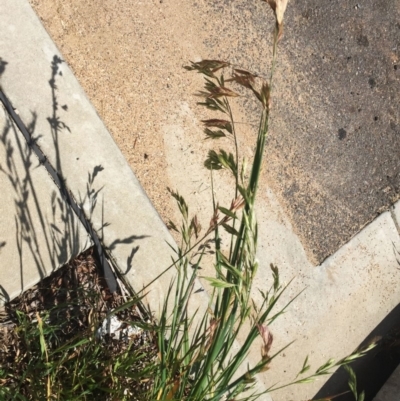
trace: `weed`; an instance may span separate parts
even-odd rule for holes
[[[272,354],[271,347],[273,340],[269,327],[274,320],[279,317],[296,297],[276,312],[277,303],[288,286],[280,285],[278,267],[271,265],[273,282],[267,292],[261,292],[263,300],[258,307],[250,297],[258,265],[256,257],[257,243],[257,223],[255,213],[255,202],[267,137],[271,104],[271,94],[278,47],[283,27],[283,15],[288,1],[267,0],[276,16],[272,61],[269,80],[220,60],[206,60],[191,63],[186,69],[204,75],[204,89],[197,94],[203,99],[199,104],[218,114],[216,118],[203,120],[206,139],[216,140],[233,139],[235,153],[230,153],[223,149],[210,150],[204,164],[211,171],[211,183],[216,170],[224,169],[230,172],[235,182],[234,197],[229,207],[221,207],[213,195],[214,212],[207,229],[199,240],[201,228],[196,216],[190,217],[188,205],[178,192],[170,191],[176,201],[182,217],[182,222],[179,228],[171,222],[170,227],[179,232],[182,239],[173,264],[177,271],[176,282],[171,284],[159,323],[158,345],[159,349],[158,372],[151,394],[150,399],[160,400],[238,400],[254,400],[264,393],[255,387],[256,375],[269,369],[270,362],[288,346]],[[250,91],[260,101],[261,113],[253,162],[247,180],[245,163],[240,157],[235,122],[232,114],[231,101],[240,95],[229,84],[239,85]],[[198,276],[199,268],[207,251],[203,241],[212,236],[215,276],[202,278],[213,287],[208,312],[201,316],[189,315],[188,308],[194,283]],[[307,358],[294,382],[269,388],[263,392],[269,392],[291,385],[310,382],[320,376],[328,374],[336,367],[346,365],[366,352],[361,350],[337,362],[331,359],[310,375],[304,376],[310,368]],[[263,343],[260,359],[254,366],[246,366],[246,358],[251,347],[260,335]],[[222,249],[221,240],[223,230],[230,239],[229,251]],[[239,332],[246,333],[238,351],[233,351]],[[172,298],[173,307],[171,311],[167,306]]]
[[[126,399],[142,401],[146,400],[145,395],[154,373],[152,360],[156,357],[156,347],[152,333],[137,330],[129,336],[118,336],[126,332],[125,327],[145,325],[143,317],[136,307],[138,301],[135,297],[128,303],[120,291],[112,295],[101,278],[90,250],[40,283],[7,305],[5,313],[0,316],[0,400],[92,400],[97,397],[102,400]],[[121,327],[113,333],[103,333],[100,339],[98,330],[107,320],[107,313],[110,309],[118,317]],[[123,305],[123,311],[117,311]]]

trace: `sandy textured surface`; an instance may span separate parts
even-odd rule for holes
[[[291,1],[286,16],[286,33],[282,45],[272,126],[261,194],[266,196],[266,188],[271,187],[286,211],[311,260],[316,264],[336,250],[398,197],[400,178],[400,141],[399,92],[400,5],[394,0],[365,0],[358,5],[328,0]],[[197,106],[193,94],[201,85],[200,78],[181,69],[188,61],[204,58],[222,58],[262,74],[267,74],[273,18],[262,1],[213,1],[182,2],[177,0],[115,1],[30,0],[32,5],[78,78],[160,214],[166,220],[175,215],[166,189],[168,185],[179,190],[190,199],[190,205],[206,218],[209,214],[209,177],[201,166],[209,144],[203,141],[199,121],[206,116]],[[239,121],[257,122],[255,103],[245,101],[236,114]],[[240,141],[245,154],[251,155],[254,135],[250,125],[242,125]],[[229,199],[229,182],[223,176],[218,185]]]

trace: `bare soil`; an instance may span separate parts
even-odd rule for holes
[[[27,399],[36,399],[29,384],[30,376],[27,372],[30,364],[38,358],[39,338],[32,336],[30,326],[37,326],[38,315],[47,320],[45,325],[55,327],[51,342],[46,343],[50,352],[73,341],[77,344],[80,339],[92,338],[96,329],[100,327],[107,314],[132,299],[122,285],[116,292],[110,293],[93,254],[93,248],[85,252],[0,309],[0,366],[5,379],[0,379],[1,385],[11,389],[16,386]],[[157,357],[157,346],[150,332],[139,331],[125,340],[118,339],[115,333],[105,334],[97,340],[102,341],[110,360],[129,349],[139,349],[148,356],[140,361],[140,365],[131,367],[139,371],[143,367],[143,363]],[[144,316],[136,304],[117,313],[118,319],[126,325],[137,322],[145,322],[148,317]],[[125,385],[134,394],[144,392],[151,381],[147,380],[130,381]],[[69,357],[74,358],[73,352]]]

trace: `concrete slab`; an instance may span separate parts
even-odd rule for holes
[[[59,190],[35,155],[28,147],[22,134],[14,124],[3,107],[0,102],[0,267],[0,305],[9,300],[19,295],[45,277],[91,246],[91,242],[86,231],[70,208],[61,197]]]
[[[373,400],[374,401],[398,401],[400,397],[400,365],[394,372],[386,383]]]
[[[291,306],[286,313],[270,326],[274,336],[274,351],[296,339],[295,344],[274,361],[264,379],[266,385],[288,382],[294,378],[304,359],[308,354],[314,370],[331,357],[338,359],[352,352],[387,314],[400,302],[400,273],[396,249],[400,249],[400,238],[395,224],[389,211],[382,214],[321,265],[315,268],[299,251],[299,240],[290,242],[278,241],[285,235],[284,226],[280,226],[272,221],[262,222],[277,233],[274,245],[259,251],[259,261],[271,260],[270,250],[275,249],[271,259],[280,269],[282,280],[286,284],[290,279],[295,278],[280,305],[282,306],[304,288],[304,292]],[[274,401],[283,401],[293,399],[311,399],[326,380],[322,379],[311,385],[301,385],[285,389],[272,394]],[[270,274],[264,264],[259,270],[256,285],[262,289],[266,289],[266,283],[270,283]],[[259,358],[259,350],[255,348],[250,356],[250,361]],[[298,256],[293,260],[293,254]],[[255,292],[254,297],[259,298]]]

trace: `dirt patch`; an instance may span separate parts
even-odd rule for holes
[[[0,309],[0,395],[7,399],[23,397],[28,400],[45,398],[46,388],[46,376],[43,371],[52,372],[52,395],[61,394],[61,399],[85,399],[85,391],[90,396],[106,400],[115,399],[108,394],[118,389],[108,370],[113,363],[121,354],[138,352],[146,357],[137,359],[138,365],[134,364],[121,376],[124,393],[133,395],[133,400],[139,400],[151,384],[150,377],[140,379],[143,370],[157,355],[156,338],[153,333],[137,329],[134,324],[144,323],[146,319],[136,304],[123,308],[111,320],[104,319],[108,313],[133,299],[122,284],[116,292],[111,294],[101,274],[96,260],[93,256],[93,248],[82,254]],[[74,387],[71,383],[75,380],[76,373],[68,372],[69,361],[80,359],[76,366],[80,366],[80,384]],[[44,346],[37,327],[39,318],[43,326],[43,336],[49,361],[47,365],[42,363]],[[84,378],[94,374],[95,386]],[[140,378],[131,380],[131,376]],[[96,352],[96,357],[90,354]]]

